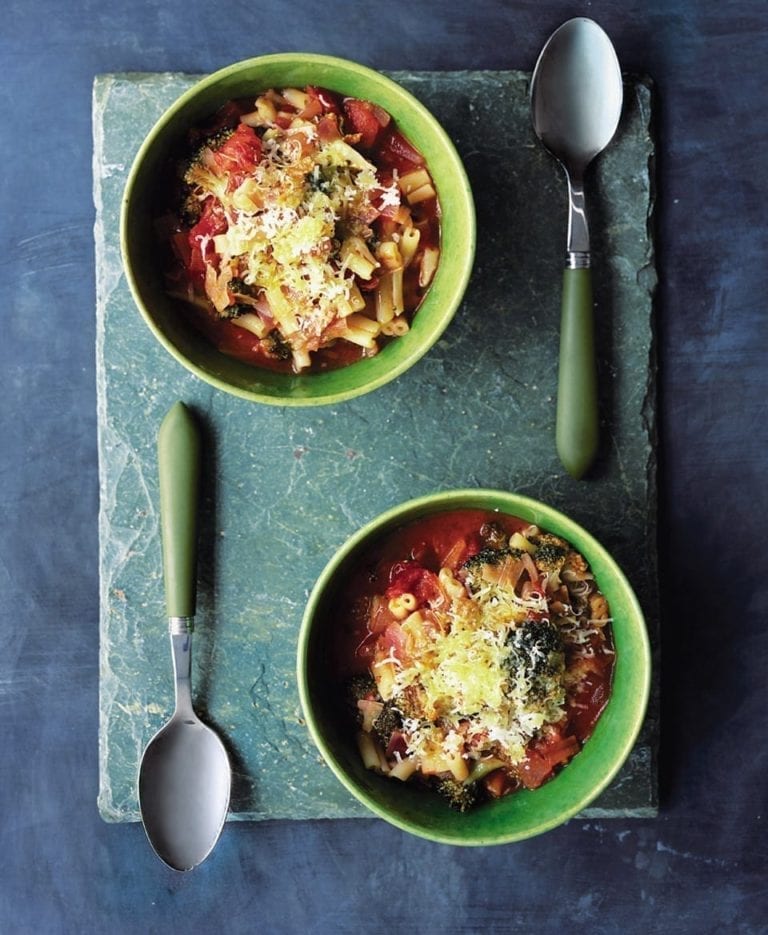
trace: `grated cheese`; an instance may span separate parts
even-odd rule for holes
[[[416,689],[419,710],[410,712],[403,722],[408,754],[432,761],[437,756],[448,761],[455,756],[459,740],[462,747],[470,737],[478,739],[473,745],[478,756],[496,746],[508,763],[514,765],[525,759],[525,747],[545,726],[560,721],[564,713],[565,695],[562,655],[551,676],[532,678],[525,665],[516,658],[509,639],[510,634],[528,620],[531,607],[541,610],[542,597],[524,602],[511,590],[489,585],[472,594],[449,599],[448,606],[435,613],[438,626],[426,629],[395,676],[391,699],[408,710],[408,689]]]
[[[235,276],[266,297],[271,317],[296,354],[317,350],[324,331],[336,319],[348,313],[355,280],[347,265],[336,260],[339,242],[351,235],[371,236],[366,220],[372,218],[371,199],[381,188],[374,165],[343,139],[319,142],[314,124],[306,124],[284,129],[272,126],[262,137],[262,159],[249,176],[230,192],[228,175],[218,175],[210,159],[192,167],[185,176],[199,202],[213,195],[222,205],[229,229],[212,238],[219,265],[205,280],[207,296],[221,313],[223,285],[219,271],[227,270],[227,281]],[[385,205],[400,205],[395,184],[383,190]]]

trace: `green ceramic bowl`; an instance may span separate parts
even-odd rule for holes
[[[259,57],[233,64],[202,79],[174,103],[153,127],[137,154],[126,185],[121,214],[121,247],[127,279],[139,311],[158,340],[178,361],[202,379],[223,390],[252,401],[278,405],[311,405],[333,403],[369,392],[400,375],[422,357],[443,333],[461,302],[471,272],[475,246],[475,218],[473,198],[464,167],[450,139],[435,118],[412,94],[379,72],[349,61],[316,54],[286,53]],[[188,129],[208,117],[229,99],[253,95],[272,87],[310,85],[322,86],[342,94],[372,100],[391,114],[399,128],[424,155],[433,178],[441,206],[441,260],[433,282],[407,334],[387,345],[378,355],[333,372],[308,375],[278,374],[252,367],[221,354],[186,326],[174,302],[165,294],[153,230],[157,180],[170,151]]]
[[[303,710],[312,737],[327,764],[350,793],[379,817],[410,833],[438,842],[460,845],[488,845],[515,842],[549,830],[575,816],[609,785],[632,749],[644,718],[649,690],[651,666],[648,640],[642,611],[627,579],[606,550],[586,530],[552,507],[513,493],[475,489],[439,493],[403,503],[376,518],[348,540],[323,570],[309,598],[300,633],[298,651],[298,683]],[[326,658],[334,616],[329,611],[346,572],[374,542],[402,525],[433,513],[466,508],[491,509],[522,518],[564,537],[587,558],[611,608],[617,657],[611,698],[585,747],[556,777],[535,791],[520,791],[462,814],[449,808],[439,796],[375,774],[362,766],[353,735],[339,717],[338,686],[329,681]]]

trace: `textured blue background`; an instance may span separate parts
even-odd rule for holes
[[[2,338],[0,342],[0,586],[0,932],[335,932],[419,930],[425,932],[765,932],[768,915],[766,820],[765,672],[768,668],[765,515],[767,511],[766,315],[768,224],[768,6],[763,2],[599,0],[582,5],[545,0],[446,2],[239,3],[235,0],[102,3],[4,0],[0,42],[0,202]],[[175,875],[152,856],[139,825],[105,825],[96,813],[98,677],[97,489],[90,104],[94,74],[129,70],[206,72],[253,54],[299,48],[343,55],[382,69],[531,68],[544,38],[563,20],[582,13],[596,19],[612,34],[625,70],[650,73],[659,88],[659,173],[660,537],[663,628],[661,810],[658,819],[575,823],[523,844],[488,850],[455,850],[410,838],[374,820],[229,825],[214,855],[195,874]]]

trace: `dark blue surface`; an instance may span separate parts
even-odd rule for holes
[[[2,448],[0,452],[0,718],[0,932],[287,932],[420,931],[765,932],[768,915],[766,812],[768,794],[765,713],[768,648],[765,525],[768,451],[768,272],[768,8],[763,0],[748,2],[517,2],[243,3],[232,0],[69,4],[5,0],[1,35],[0,140]],[[562,21],[579,13],[595,18],[610,32],[625,70],[650,74],[658,84],[659,202],[660,509],[663,685],[660,816],[654,820],[577,822],[520,845],[473,851],[430,845],[375,821],[229,824],[211,859],[192,874],[178,875],[158,864],[138,826],[105,825],[96,814],[98,673],[97,504],[90,104],[94,74],[129,70],[206,72],[253,54],[297,48],[339,54],[382,69],[531,68],[544,38]]]

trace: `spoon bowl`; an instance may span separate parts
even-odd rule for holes
[[[565,165],[566,169],[584,171],[591,161],[607,147],[615,134],[623,105],[623,88],[618,60],[610,39],[602,29],[590,19],[580,17],[568,21],[554,32],[542,50],[534,72],[531,89],[531,110],[535,131],[548,150]]]
[[[192,416],[183,403],[175,403],[162,422],[158,438],[162,540],[166,598],[175,682],[175,710],[173,716],[152,738],[144,751],[139,772],[138,790],[141,815],[149,841],[158,856],[171,868],[181,871],[193,869],[209,855],[220,835],[228,810],[231,785],[231,767],[225,747],[216,733],[200,721],[193,709],[191,693],[191,651],[195,601],[196,524],[201,440]]]
[[[533,128],[543,144],[563,164],[568,184],[569,207],[566,264],[563,281],[556,429],[556,443],[561,462],[572,476],[580,478],[592,464],[598,448],[598,406],[592,301],[590,241],[584,190],[584,175],[592,160],[607,147],[617,130],[623,104],[623,84],[618,60],[610,40],[603,30],[590,19],[579,17],[562,24],[552,35],[542,49],[532,76],[530,96]]]
[[[145,750],[140,773],[139,790],[142,817],[154,850],[165,863],[177,870],[191,870],[206,858],[218,839],[226,817],[229,796],[231,769],[226,751],[219,737],[196,717],[177,713],[154,736]]]

